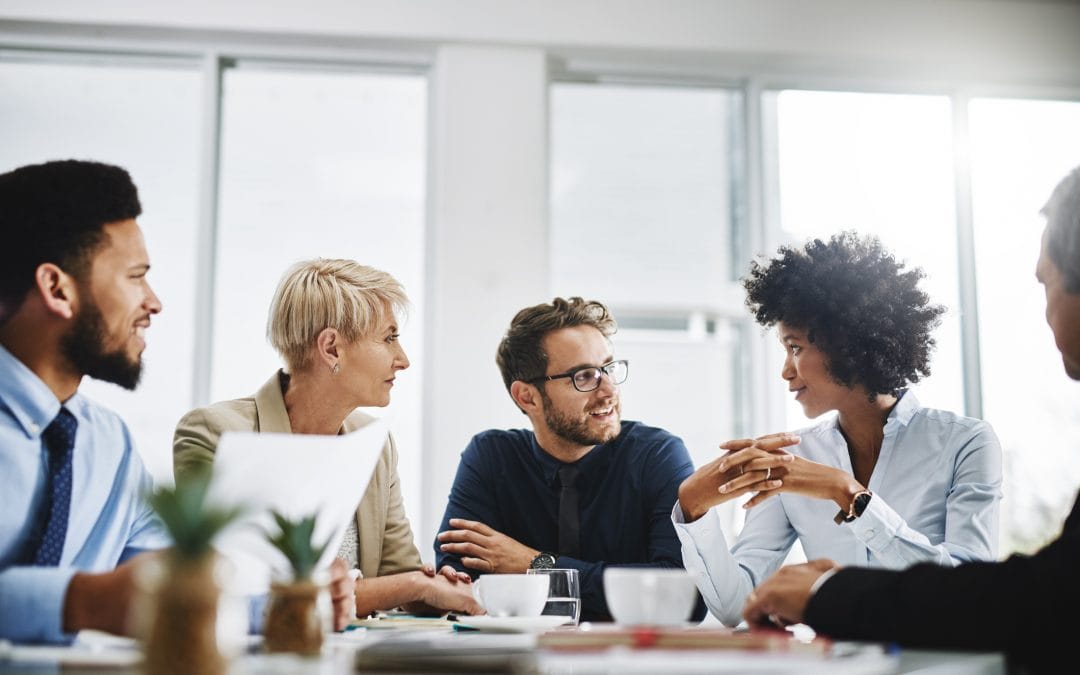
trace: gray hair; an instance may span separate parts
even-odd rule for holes
[[[1069,293],[1080,293],[1080,166],[1072,170],[1055,188],[1041,212],[1047,219],[1047,251],[1051,260],[1063,275],[1066,289]]]

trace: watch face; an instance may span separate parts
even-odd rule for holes
[[[856,496],[853,505],[853,509],[855,516],[860,516],[862,515],[871,499],[871,493],[863,493]]]
[[[530,565],[530,569],[550,569],[555,567],[556,560],[554,554],[542,552],[533,559]]]

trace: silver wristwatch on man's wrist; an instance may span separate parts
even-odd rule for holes
[[[557,556],[554,553],[546,552],[541,552],[533,558],[529,566],[529,569],[551,569],[556,567]]]

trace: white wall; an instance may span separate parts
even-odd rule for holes
[[[546,155],[546,100],[547,80],[544,53],[537,49],[448,46],[438,51],[433,77],[430,206],[427,281],[427,351],[430,365],[425,384],[425,436],[423,520],[416,530],[422,557],[433,556],[432,542],[462,450],[473,434],[491,427],[528,426],[527,418],[517,411],[504,388],[495,363],[495,350],[513,315],[522,307],[547,300]]]
[[[0,18],[14,20],[201,30],[277,33],[333,38],[328,44],[346,44],[355,39],[436,44],[464,43],[553,48],[565,53],[640,51],[685,64],[737,63],[818,73],[887,68],[932,80],[949,77],[1042,84],[1076,83],[1080,78],[1080,4],[1063,0],[547,0],[316,0],[300,1],[236,0],[190,0],[180,3],[163,0],[0,0]]]

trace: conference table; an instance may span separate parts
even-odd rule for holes
[[[711,649],[708,636],[688,625],[684,632],[700,645],[681,642],[682,647],[668,647],[652,633],[633,630],[633,641],[604,646],[603,641],[630,634],[626,629],[600,624],[536,632],[494,632],[469,630],[446,621],[432,620],[430,628],[414,624],[403,630],[364,627],[329,635],[318,657],[262,653],[257,635],[228,661],[230,675],[274,675],[280,673],[307,673],[327,675],[356,672],[489,672],[549,675],[726,673],[853,675],[920,674],[1004,675],[1007,665],[1001,653],[960,652],[899,649],[884,645],[824,641],[795,631],[788,635],[771,635],[763,642],[760,635],[736,632],[720,638]],[[0,642],[0,673],[88,672],[121,675],[140,674],[141,654],[135,641],[102,634],[85,633],[69,646],[23,646]],[[573,645],[589,633],[601,643]],[[667,629],[665,634],[678,640],[680,629]]]

